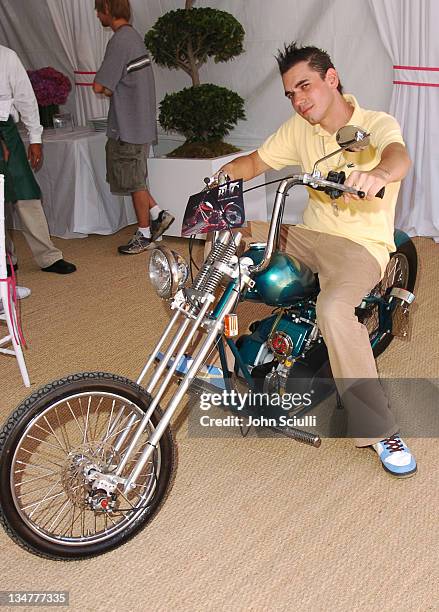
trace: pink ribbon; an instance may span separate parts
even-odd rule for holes
[[[12,322],[14,338],[15,342],[27,348],[27,346],[21,326],[19,308],[16,289],[16,280],[15,273],[11,258],[9,254],[7,254],[8,259],[11,271],[11,277],[4,278],[0,278],[0,282],[6,282],[8,287],[8,304],[3,306],[8,308],[9,315]],[[14,312],[13,308],[15,309],[16,317],[12,316]]]
[[[94,72],[90,71],[81,71],[75,70],[74,73],[76,75],[94,75],[96,74],[95,70]],[[75,81],[76,86],[90,87],[94,84],[91,82]]]
[[[394,70],[397,74],[393,80],[393,84],[423,87],[439,87],[439,83],[437,81],[437,72],[439,72],[439,67],[433,66],[432,67],[424,66],[394,65]],[[414,74],[414,79],[410,77]]]

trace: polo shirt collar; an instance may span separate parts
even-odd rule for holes
[[[353,95],[349,94],[344,94],[343,96],[345,100],[354,106],[354,111],[351,117],[346,125],[354,125],[362,128],[363,120],[363,109],[359,105],[356,99]],[[331,134],[322,128],[320,124],[313,126],[313,130],[315,135],[332,138],[335,134]]]

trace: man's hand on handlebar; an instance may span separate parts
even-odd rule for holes
[[[376,168],[368,172],[353,171],[346,180],[344,184],[354,188],[359,191],[362,191],[366,194],[364,199],[373,200],[381,189],[387,185],[388,181],[388,177],[386,171],[382,169]],[[357,200],[361,200],[356,194],[344,193],[343,196],[345,202],[349,202],[350,199]]]
[[[204,179],[207,189],[211,189],[219,185],[223,184],[232,180],[230,176],[225,172],[223,167],[212,176]]]
[[[242,177],[239,177],[235,176],[233,163],[228,163],[223,166],[220,169],[216,174],[217,175],[221,173],[222,174],[227,176],[227,180],[234,180]]]

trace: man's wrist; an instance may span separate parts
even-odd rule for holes
[[[377,166],[377,167],[373,169],[373,173],[377,175],[381,178],[387,182],[391,182],[392,174],[388,169],[380,165]]]
[[[42,144],[42,138],[43,128],[40,124],[36,126],[31,127],[26,126],[25,125],[30,145],[31,144]]]
[[[227,177],[231,180],[234,180],[233,171],[232,167],[228,164],[227,164],[221,168],[220,169],[217,173],[217,176],[220,172],[221,173],[228,176]]]

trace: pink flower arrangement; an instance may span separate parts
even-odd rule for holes
[[[69,79],[63,74],[51,67],[45,67],[37,70],[27,71],[39,105],[44,106],[64,104],[66,102],[68,95],[71,90],[71,84]]]

